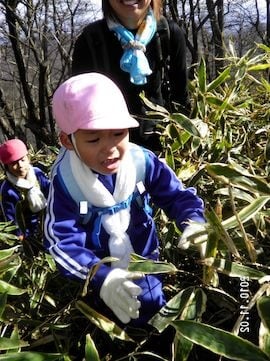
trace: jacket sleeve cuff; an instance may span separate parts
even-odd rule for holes
[[[104,264],[101,264],[93,277],[90,283],[90,285],[89,287],[93,288],[93,290],[99,293],[101,287],[105,279],[109,273],[112,269],[111,267]]]

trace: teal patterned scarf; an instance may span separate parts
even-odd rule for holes
[[[148,61],[145,55],[146,45],[150,42],[154,35],[156,31],[157,27],[156,20],[153,13],[152,9],[150,8],[145,18],[141,24],[135,36],[134,34],[119,23],[110,19],[107,19],[107,24],[110,30],[114,32],[121,44],[124,51],[120,61],[120,66],[122,70],[129,73],[131,82],[138,85],[142,85],[147,83],[147,76],[151,74],[152,70],[150,69]]]

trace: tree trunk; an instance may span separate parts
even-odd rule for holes
[[[218,74],[219,70],[223,68],[224,49],[223,42],[223,38],[224,16],[224,7],[223,0],[217,0],[214,4],[214,1],[210,0],[206,0],[207,7],[210,19],[211,26],[212,32],[214,49],[215,61],[215,67],[216,75]],[[215,10],[217,10],[217,15],[215,11]]]

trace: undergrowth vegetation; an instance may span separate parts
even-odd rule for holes
[[[151,320],[151,324],[160,332],[172,325],[176,331],[174,346],[174,359],[178,361],[221,360],[270,361],[270,217],[269,210],[270,198],[269,171],[270,149],[270,86],[269,81],[270,59],[270,48],[259,45],[239,59],[232,48],[225,60],[226,66],[221,74],[209,83],[207,79],[207,68],[203,58],[198,66],[195,80],[190,85],[192,97],[192,113],[190,119],[179,113],[171,114],[164,109],[151,104],[145,99],[150,108],[149,115],[163,119],[160,127],[165,159],[187,186],[194,186],[205,202],[207,223],[204,230],[191,239],[191,247],[184,251],[177,248],[178,231],[173,222],[169,222],[163,212],[157,212],[156,219],[160,235],[162,260],[157,263],[149,263],[134,254],[129,269],[152,273],[163,273],[165,278],[165,289],[168,299],[167,305]],[[136,360],[136,355],[143,354],[141,344],[133,343],[126,333],[109,320],[94,312],[88,305],[84,285],[79,285],[60,276],[51,257],[43,251],[34,256],[25,252],[25,245],[16,239],[9,224],[2,222],[0,226],[0,318],[0,360],[13,361],[19,360],[48,361],[52,360],[71,361],[89,361],[110,360],[110,351],[116,342],[124,348],[129,345],[126,355],[117,360]],[[42,163],[48,172],[54,157],[48,157],[40,152],[32,155],[34,160]],[[206,258],[201,261],[194,243],[207,238]],[[164,360],[151,352],[153,360]]]

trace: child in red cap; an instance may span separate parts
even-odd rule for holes
[[[41,169],[31,166],[26,145],[20,139],[12,139],[7,141],[0,146],[0,161],[5,171],[5,178],[0,187],[0,207],[5,221],[10,221],[17,226],[15,232],[22,240],[40,235],[40,217],[46,205],[46,199],[48,195],[50,182],[48,178]]]

